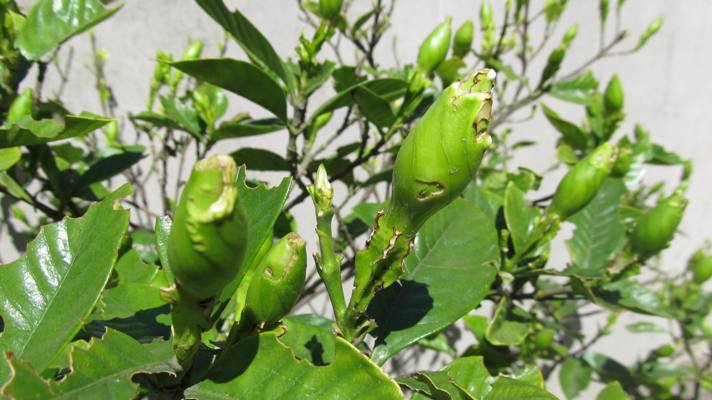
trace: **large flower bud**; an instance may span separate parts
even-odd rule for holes
[[[427,74],[431,74],[445,59],[450,45],[451,35],[451,17],[447,17],[445,21],[438,25],[426,38],[421,45],[418,55],[418,67]]]
[[[289,233],[272,247],[260,262],[251,279],[245,302],[244,317],[252,322],[258,323],[265,322],[269,324],[278,321],[288,313],[297,301],[305,283],[306,275],[306,249],[304,240],[297,233]]]
[[[492,101],[491,91],[496,73],[490,69],[482,69],[469,76],[466,80],[456,82],[448,87],[428,110],[408,136],[403,140],[394,165],[392,197],[384,217],[406,235],[414,235],[420,226],[433,214],[459,196],[468,184],[472,182],[486,149],[491,146],[491,139],[486,130],[491,117]]]
[[[631,245],[634,251],[640,255],[643,260],[656,254],[668,246],[674,235],[682,219],[687,203],[682,190],[678,189],[670,196],[662,200],[653,208],[644,215],[640,217],[630,239]]]
[[[236,182],[236,164],[230,156],[218,155],[196,162],[184,189],[176,211],[168,245],[168,255],[171,268],[179,287],[198,299],[207,299],[217,294],[229,282],[235,277],[242,262],[247,240],[247,226],[243,208],[239,200]]]
[[[563,221],[586,206],[596,195],[611,170],[612,166],[616,159],[616,148],[608,142],[604,142],[570,169],[558,185],[549,210],[559,215]]]

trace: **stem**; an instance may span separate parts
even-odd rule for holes
[[[341,272],[338,258],[335,253],[332,235],[332,227],[333,211],[327,213],[323,212],[317,212],[317,225],[316,230],[319,240],[321,257],[315,256],[317,271],[324,283],[332,305],[337,325],[339,329],[343,331],[346,308],[345,298],[341,281]]]

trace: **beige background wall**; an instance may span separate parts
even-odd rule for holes
[[[705,0],[628,0],[621,20],[631,33],[631,44],[650,21],[661,15],[667,17],[662,31],[639,53],[629,57],[605,59],[592,68],[603,83],[615,72],[620,75],[626,92],[626,109],[628,117],[623,129],[630,132],[634,122],[641,122],[651,131],[655,141],[694,160],[695,172],[689,192],[691,202],[682,225],[683,234],[678,237],[663,258],[666,268],[682,268],[689,254],[708,237],[712,237],[712,191],[710,170],[712,166],[712,82],[709,77],[712,66],[710,42],[712,38],[712,2]],[[106,72],[119,104],[118,115],[142,111],[157,48],[179,55],[190,37],[206,41],[206,55],[216,55],[215,43],[222,39],[222,31],[191,0],[126,0],[123,9],[112,19],[95,28],[99,46],[107,49],[111,57]],[[445,16],[452,15],[456,26],[466,18],[476,18],[479,0],[399,0],[394,14],[392,34],[384,39],[377,53],[384,64],[392,64],[394,47],[398,59],[405,63],[415,59],[420,41]],[[229,0],[229,7],[238,6],[269,39],[280,55],[293,54],[296,37],[305,27],[297,18],[296,0]],[[571,22],[580,21],[579,34],[562,69],[566,71],[581,63],[598,49],[597,0],[570,0],[557,39]],[[74,63],[64,98],[71,110],[99,111],[97,95],[87,74],[91,63],[88,38],[85,34],[65,45],[62,55],[71,47],[74,52]],[[553,144],[558,135],[542,118],[517,126],[516,137],[540,141],[541,145],[523,152],[518,162],[538,170],[548,167],[553,160]],[[628,335],[603,340],[598,348],[626,362],[635,360],[636,356],[660,339],[654,336]],[[283,132],[227,144],[217,151],[230,151],[244,145],[271,147],[283,153],[286,136]],[[313,235],[312,208],[307,203],[296,209],[303,235]],[[16,255],[5,234],[0,243],[0,254],[5,263]],[[231,96],[231,110],[249,110],[261,116],[259,109]],[[680,171],[666,173],[652,168],[646,177],[648,182],[676,176]],[[583,116],[583,110],[546,100],[563,111],[572,110],[577,119]],[[557,179],[556,175],[545,180],[543,192],[553,189]],[[566,261],[561,245],[552,260],[552,264]],[[236,45],[230,43],[228,55],[242,57]],[[371,2],[356,0],[356,8],[363,8]],[[53,89],[51,82],[47,87],[50,94]],[[393,34],[397,39],[393,47]]]

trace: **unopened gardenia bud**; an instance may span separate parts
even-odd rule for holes
[[[269,324],[278,321],[288,313],[297,301],[305,283],[306,275],[306,248],[304,240],[297,233],[290,233],[276,243],[267,253],[257,267],[250,281],[243,314],[244,318],[253,323],[265,323]]]
[[[322,17],[326,19],[331,19],[338,15],[341,9],[342,5],[342,0],[319,0],[319,12]]]
[[[314,202],[317,213],[319,215],[330,213],[332,209],[333,189],[329,181],[327,171],[323,164],[320,164],[317,170],[315,182],[313,186],[308,187],[308,191]]]
[[[483,69],[471,74],[467,79],[451,84],[430,107],[409,135],[403,140],[394,165],[392,197],[384,216],[407,235],[413,235],[430,216],[456,198],[473,179],[486,149],[491,146],[491,138],[487,132],[492,106],[492,96],[491,92],[496,74],[494,70]]]
[[[683,214],[688,202],[685,198],[682,189],[677,189],[673,194],[662,200],[653,208],[639,218],[636,226],[631,236],[630,241],[633,250],[640,255],[641,259],[646,259],[656,254],[668,246],[674,235],[682,219]]]
[[[451,17],[447,17],[445,21],[438,25],[426,38],[421,45],[418,54],[418,67],[427,74],[431,74],[446,58],[450,43],[451,35]]]
[[[606,141],[570,168],[557,187],[549,211],[558,215],[563,221],[586,206],[595,197],[604,181],[609,174],[616,157],[616,148],[607,142]]]
[[[236,165],[231,157],[224,155],[217,155],[196,162],[182,193],[175,215],[168,244],[168,255],[172,271],[179,287],[198,299],[206,299],[217,295],[223,287],[235,277],[242,262],[247,240],[247,225],[244,211],[239,199],[236,182]]]
[[[615,74],[608,83],[604,93],[603,99],[604,109],[607,114],[614,114],[619,112],[623,109],[624,101],[624,92],[619,78],[617,74]]]
[[[455,33],[453,41],[453,53],[455,56],[462,57],[466,55],[470,52],[474,36],[474,25],[472,21],[468,19],[459,27]]]

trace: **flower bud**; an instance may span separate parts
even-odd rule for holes
[[[182,56],[181,60],[186,61],[198,59],[201,55],[204,46],[202,40],[193,40],[185,50]]]
[[[688,270],[692,272],[694,281],[700,285],[712,277],[712,255],[706,253],[704,250],[700,249],[694,253],[688,262]]]
[[[656,254],[668,246],[673,237],[682,218],[687,202],[681,189],[677,189],[673,194],[659,202],[655,207],[639,218],[636,226],[631,236],[630,241],[633,250],[640,255],[642,259],[646,259]]]
[[[403,140],[394,165],[392,197],[384,216],[406,235],[413,235],[430,216],[456,198],[473,179],[486,149],[491,145],[491,139],[486,130],[491,116],[492,100],[491,92],[496,74],[494,70],[482,69],[472,74],[465,80],[456,82],[449,86],[426,112],[411,133]]]
[[[495,45],[495,26],[493,13],[491,5],[487,1],[483,1],[480,8],[480,14],[479,14],[482,33],[482,41],[481,45],[483,53],[487,53],[493,50]]]
[[[607,114],[614,114],[622,111],[624,103],[624,92],[619,78],[617,74],[614,74],[610,81],[609,81],[605,90],[603,99],[604,109]]]
[[[611,172],[611,176],[618,178],[625,177],[629,171],[633,163],[634,159],[632,144],[626,136],[618,143],[617,147],[618,151],[616,160],[612,168]]]
[[[243,208],[239,200],[236,182],[236,164],[230,156],[217,155],[196,162],[182,193],[175,215],[168,244],[168,255],[171,268],[179,287],[198,299],[206,299],[216,295],[228,283],[235,277],[242,262],[247,240],[247,225]]]
[[[445,21],[438,25],[426,38],[421,45],[418,54],[418,67],[427,74],[431,74],[446,58],[451,38],[451,17],[447,17]]]
[[[243,316],[252,322],[257,323],[264,322],[268,324],[278,321],[288,313],[297,301],[305,283],[306,275],[306,248],[304,240],[297,233],[290,233],[276,243],[267,253],[257,267],[249,284]]]
[[[316,173],[316,177],[314,185],[308,187],[308,191],[312,198],[318,215],[324,215],[332,212],[333,189],[329,181],[327,172],[323,164],[320,164]]]
[[[455,33],[453,41],[453,53],[455,56],[462,57],[466,55],[471,49],[473,39],[474,35],[474,25],[472,21],[468,19],[459,27]]]
[[[565,220],[586,206],[595,196],[609,173],[616,158],[616,148],[607,142],[606,141],[569,169],[557,187],[550,207],[550,211],[559,215],[561,219]]]

